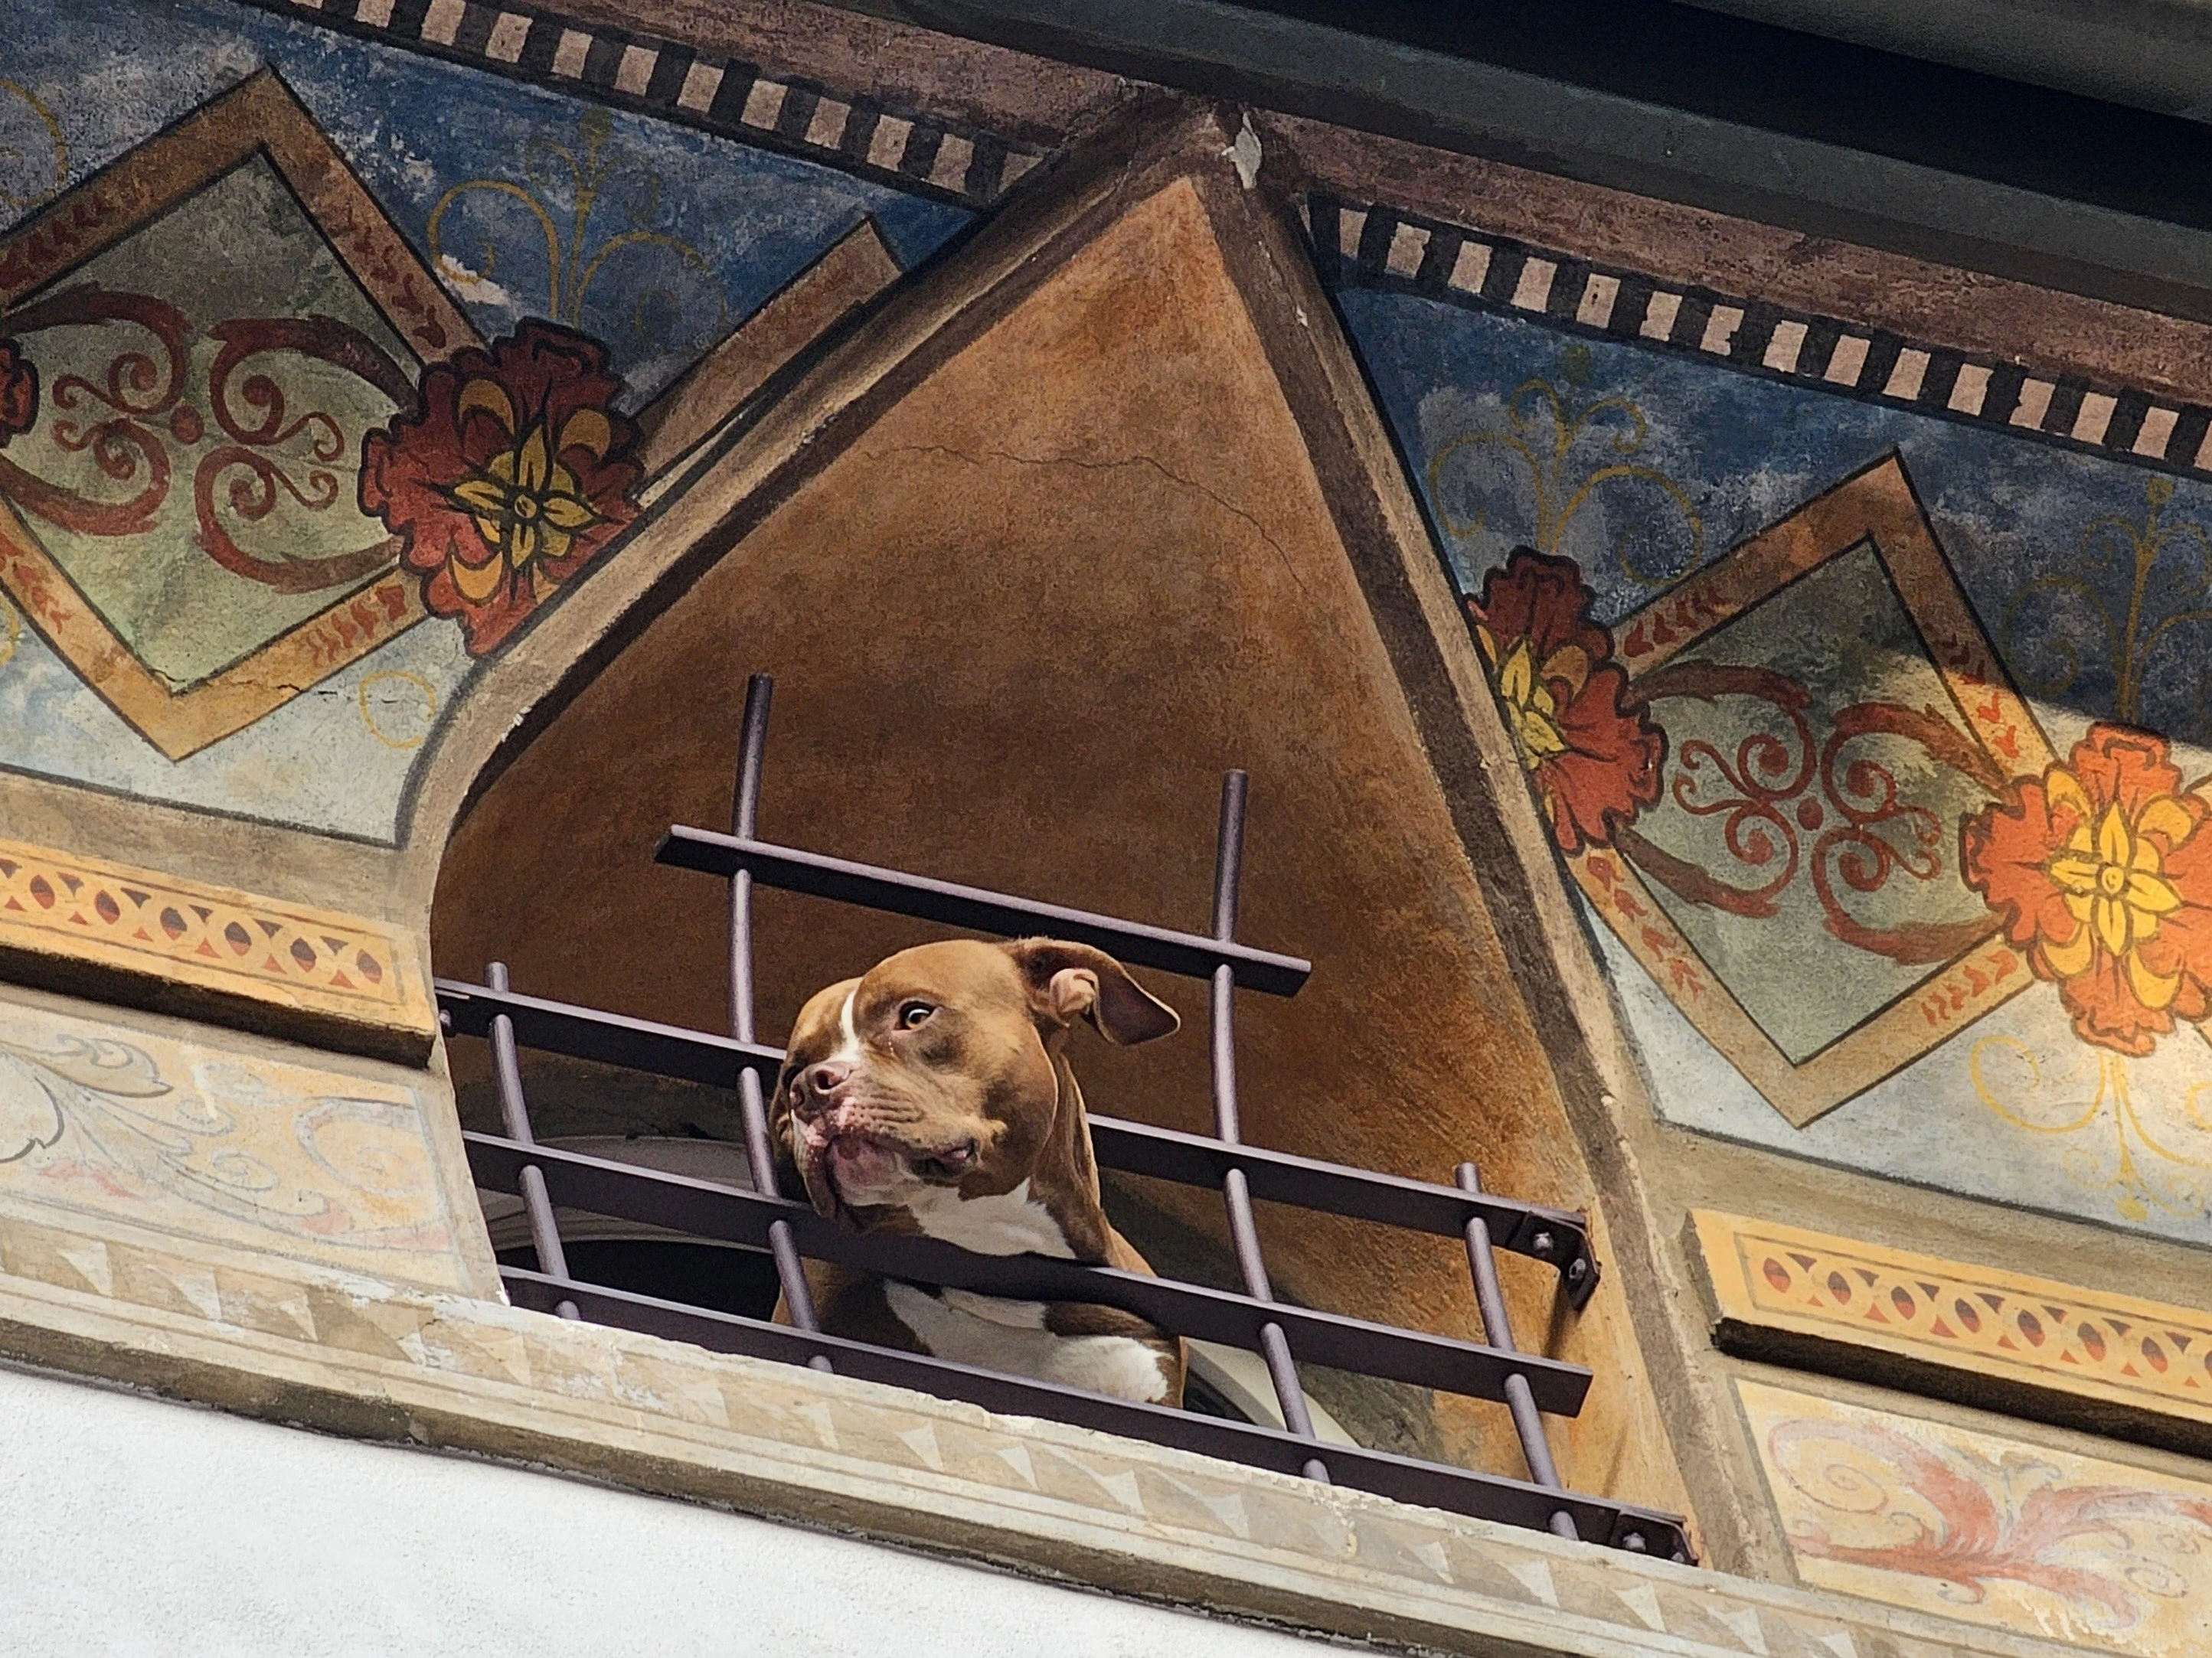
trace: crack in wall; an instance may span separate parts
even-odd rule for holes
[[[981,468],[995,459],[1024,466],[1045,468],[1064,466],[1088,471],[1111,471],[1133,467],[1147,468],[1172,484],[1192,492],[1245,523],[1275,555],[1302,592],[1307,592],[1305,580],[1294,556],[1257,516],[1199,480],[1181,475],[1150,455],[1134,455],[1110,460],[1091,460],[1072,456],[1034,456],[998,448],[973,452],[945,444],[920,444],[855,452],[856,458],[872,460],[909,455],[941,455]]]

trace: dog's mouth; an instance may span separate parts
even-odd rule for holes
[[[954,1185],[975,1168],[981,1153],[980,1143],[971,1137],[948,1145],[916,1146],[879,1133],[810,1125],[803,1130],[799,1159],[804,1182],[817,1212],[826,1217],[895,1202],[900,1193],[916,1185]]]

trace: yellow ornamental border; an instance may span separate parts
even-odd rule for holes
[[[436,1019],[416,951],[404,934],[381,923],[20,842],[0,841],[0,975],[31,984],[155,1006],[416,1063],[428,1056]]]
[[[2201,1454],[2212,1448],[2212,1313],[1890,1248],[1776,1223],[1710,1211],[1692,1211],[1690,1227],[1707,1272],[1716,1313],[1715,1342],[1728,1352],[1875,1382]]]

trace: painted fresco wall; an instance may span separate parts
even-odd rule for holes
[[[388,842],[437,727],[470,679],[564,588],[617,553],[665,474],[758,382],[694,368],[796,282],[833,278],[862,298],[945,244],[1023,161],[987,139],[778,82],[742,64],[622,51],[574,28],[495,27],[448,44],[506,73],[449,64],[213,0],[15,0],[0,17],[0,766],[133,795]],[[583,77],[669,119],[558,91]]]
[[[1498,699],[1667,1121],[1794,1154],[2179,1239],[2212,1242],[2212,1053],[2201,1027],[2212,995],[2212,488],[2197,471],[2205,413],[1938,350],[1838,319],[1790,315],[1389,213],[1321,200],[1311,211],[1320,259],[1459,587]]]
[[[1451,574],[1530,789],[1668,1123],[1796,1156],[2191,1243],[2212,1241],[2212,414],[1903,340],[1844,317],[1797,315],[1357,203],[1309,203],[1317,258]],[[1038,157],[995,138],[726,62],[474,4],[358,9],[353,36],[227,0],[17,0],[0,10],[0,768],[182,806],[389,845],[456,706],[562,597],[616,562],[783,362],[954,243]],[[17,1277],[309,1331],[338,1315],[288,1288],[294,1266],[465,1291],[488,1284],[445,1108],[399,1072],[33,998],[11,1002],[0,1051],[0,1266]],[[1756,1453],[1779,1541],[1805,1581],[1911,1608],[2157,1653],[2185,1650],[2207,1606],[2204,1488],[2175,1475],[1735,1377],[1747,1491]],[[434,1019],[397,942],[374,926],[0,842],[0,948],[106,954],[118,972],[324,1014],[363,1051],[420,1059]],[[1889,1296],[1891,1351],[1987,1378],[2004,1370],[1942,1321],[1980,1296],[1991,1350],[2049,1315],[2049,1362],[2121,1371],[2138,1417],[2201,1418],[2202,1314],[1983,1274],[1979,1264],[1870,1258],[1863,1238],[1817,1244]],[[1141,447],[1202,409],[1228,499],[1308,454],[1293,428],[1258,438],[1275,367],[1234,329],[1149,357],[1093,329]],[[900,541],[975,516],[960,545],[1004,547],[1007,508],[912,444],[919,483],[821,494],[872,534],[754,543],[819,575],[826,545],[866,550],[922,617]],[[1738,1324],[1830,1339],[1857,1307],[1798,1254],[1740,1284]],[[1587,1191],[1569,1132],[1519,1102],[1511,1142],[1574,1203]],[[1163,240],[1132,264],[1194,317],[1212,249]],[[1120,558],[1176,522],[1134,495],[1080,518]],[[635,720],[601,723],[591,740],[637,753],[688,742],[657,684]],[[1228,580],[1236,545],[1200,524],[1144,573]],[[1234,344],[1267,394],[1188,398],[1173,386]],[[1037,422],[986,395],[958,412],[1024,434],[1009,501],[1032,490]],[[1054,418],[1091,409],[1063,352],[1007,361],[1050,363]],[[1090,582],[1087,604],[1142,608],[1137,578]],[[374,39],[392,16],[458,63]],[[948,563],[947,627],[980,614]],[[560,884],[557,861],[510,859],[519,883]],[[1274,653],[1310,693],[1319,654]],[[877,435],[931,415],[916,396]]]
[[[2199,1652],[2212,1617],[2212,1588],[2202,1564],[2212,1539],[2212,1503],[2204,1486],[2132,1467],[1912,1416],[1875,1411],[1763,1383],[1739,1381],[1735,1390],[1805,1582],[1829,1588],[2104,1649],[2166,1658]]]

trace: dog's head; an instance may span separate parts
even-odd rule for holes
[[[966,1199],[1007,1193],[1036,1173],[1060,1123],[1058,1052],[1075,1021],[1086,1018],[1115,1043],[1141,1043],[1175,1031],[1176,1013],[1142,988],[1114,958],[1090,946],[1046,938],[999,944],[960,941],[923,945],[890,956],[860,978],[835,984],[813,996],[797,1018],[772,1107],[773,1127],[792,1151],[808,1195],[819,1212],[867,1225],[931,1188],[951,1188]]]

